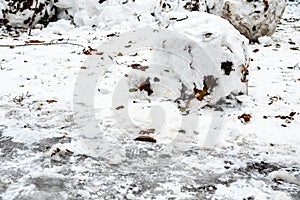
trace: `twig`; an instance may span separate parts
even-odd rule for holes
[[[197,97],[194,96],[196,95],[191,95],[188,99],[188,100],[184,108],[183,109],[184,112],[189,106],[191,101],[192,100]]]
[[[40,46],[38,45],[43,46],[58,45],[70,45],[82,47],[84,47],[82,48],[86,47],[80,44],[67,42],[58,42],[56,43],[50,42],[46,43],[35,43],[19,44],[15,44],[17,45],[12,44],[4,45],[0,45],[0,47],[7,47],[11,48],[18,47],[33,46]]]

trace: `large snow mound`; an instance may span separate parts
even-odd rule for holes
[[[33,27],[37,24],[41,24],[46,25],[50,22],[54,20],[56,12],[56,9],[53,3],[53,0],[40,0],[24,1],[4,0],[0,0],[0,6],[2,17],[0,14],[0,18],[3,24],[9,27],[19,27],[26,28]]]
[[[253,41],[257,41],[258,38],[262,36],[268,36],[272,35],[275,31],[278,24],[282,16],[285,9],[285,0],[262,0],[258,1],[244,0],[243,1],[239,0],[228,0],[224,2],[224,6],[222,12],[222,17],[228,20],[236,28],[243,34],[248,38]]]
[[[210,148],[217,144],[218,134],[214,135],[210,132],[219,131],[222,120],[215,120],[216,124],[211,123],[199,124],[199,114],[199,109],[208,105],[220,110],[226,107],[226,97],[232,94],[246,94],[246,63],[248,59],[246,44],[248,40],[243,36],[227,21],[218,16],[200,12],[190,13],[174,13],[170,12],[167,16],[171,19],[167,29],[153,28],[147,28],[132,30],[109,35],[109,38],[93,51],[98,51],[84,63],[84,68],[79,74],[74,94],[74,105],[75,113],[81,113],[75,118],[80,122],[80,126],[84,127],[78,135],[84,135],[88,149],[94,154],[114,161],[114,157],[120,153],[114,150],[122,148],[114,140],[121,141],[126,140],[142,130],[155,130],[154,136],[160,144],[169,144],[172,140],[172,145],[179,143],[194,144]],[[90,130],[98,119],[106,129],[100,133],[111,133],[105,140],[101,137],[97,138],[99,133],[96,129]],[[210,135],[209,140],[196,135],[204,127]],[[113,119],[121,130],[116,131],[113,126],[108,126]],[[186,134],[178,134],[175,130],[185,130]],[[113,105],[107,113],[107,105]],[[98,148],[99,143],[103,144],[103,148]],[[163,113],[164,109],[172,111]],[[95,87],[100,90],[95,92]],[[89,111],[94,109],[96,113]],[[88,137],[85,133],[91,133]]]
[[[3,14],[2,18],[3,24],[14,27],[33,27],[37,24],[41,24],[46,25],[50,22],[57,19],[66,19],[71,20],[76,26],[95,26],[106,30],[117,24],[122,28],[126,28],[129,24],[138,24],[142,23],[147,24],[157,24],[166,28],[166,23],[169,19],[166,17],[168,12],[173,11],[179,12],[186,11],[199,11],[206,12],[220,16],[227,20],[244,35],[252,41],[257,41],[258,37],[269,35],[273,34],[285,8],[285,0],[259,0],[255,1],[249,0],[199,0],[201,1],[190,0],[186,1],[162,0],[129,1],[115,0],[98,1],[90,0],[85,1],[75,0],[47,0],[19,1],[7,0],[9,1],[0,0],[0,7]],[[128,29],[133,28],[129,25]]]
[[[185,74],[186,77],[190,77],[190,82],[207,82],[210,87],[210,103],[215,103],[223,97],[232,94],[246,93],[246,83],[248,54],[247,53],[247,40],[227,21],[217,16],[202,12],[180,13],[171,12],[167,16],[172,19],[169,29],[173,30],[188,37],[197,43],[198,50],[191,48],[189,42],[182,42],[176,45],[176,41],[170,41],[170,49],[179,51],[180,48],[188,51],[189,68],[191,69],[192,73],[191,75]],[[165,60],[167,65],[178,65],[178,60],[165,59],[161,56],[161,60]],[[194,75],[198,73],[202,74],[198,77]],[[168,42],[161,45],[167,46]],[[217,83],[212,83],[214,79]],[[196,80],[193,80],[193,74]],[[209,80],[206,79],[210,76]]]

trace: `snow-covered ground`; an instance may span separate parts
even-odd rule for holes
[[[51,24],[43,30],[32,30],[32,37],[24,33],[17,37],[3,30],[0,36],[0,45],[8,44],[12,47],[0,47],[0,199],[214,199],[300,199],[300,95],[300,6],[297,1],[288,3],[284,16],[273,37],[260,38],[261,43],[249,46],[251,60],[248,95],[237,97],[242,104],[235,104],[232,108],[230,98],[224,110],[222,132],[215,149],[204,149],[195,145],[187,146],[179,153],[159,154],[159,163],[147,158],[156,157],[162,144],[159,143],[159,135],[154,135],[158,142],[154,144],[129,140],[117,146],[137,147],[134,152],[125,152],[126,155],[115,155],[112,159],[108,159],[89,150],[90,139],[77,134],[80,127],[76,120],[76,115],[73,111],[74,95],[78,74],[86,69],[86,61],[91,57],[82,51],[89,46],[95,48],[111,34],[115,31],[84,27],[74,28],[69,21],[61,20]],[[101,95],[106,94],[100,84],[96,91],[96,111],[115,110],[110,103],[101,99]],[[101,119],[109,134],[115,136],[119,129],[109,116],[101,116],[110,112],[98,112],[95,117]],[[31,40],[36,40],[56,43],[75,43],[83,46],[67,44],[20,46],[14,46]],[[244,123],[238,117],[245,113],[252,116],[249,122]],[[166,116],[173,120],[177,120],[175,110],[170,110],[173,114]],[[203,115],[210,112],[210,108],[206,108],[201,111]],[[155,163],[144,166],[151,161]]]

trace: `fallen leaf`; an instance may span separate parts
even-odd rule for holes
[[[161,80],[157,77],[154,77],[154,82],[159,82]]]
[[[107,37],[119,36],[116,34],[118,33],[110,33],[112,34],[108,34]]]
[[[270,102],[268,105],[274,104],[272,103],[279,101],[277,100],[282,100],[282,98],[278,96],[273,96],[269,98]]]
[[[97,52],[96,55],[103,55],[105,53],[103,52]]]
[[[46,41],[34,40],[29,40],[24,42],[27,44],[34,44],[43,43]]]
[[[234,71],[233,67],[232,69],[233,63],[229,61],[225,61],[227,62],[222,62],[221,65],[221,69],[224,70],[225,75],[229,76],[232,70],[233,71]]]
[[[149,142],[156,143],[156,139],[152,138],[154,137],[146,136],[140,136],[134,139],[136,141]]]
[[[119,110],[125,108],[123,105],[121,105],[117,107],[114,109]]]
[[[150,78],[148,77],[144,82],[140,84],[139,89],[140,91],[144,91],[143,90],[147,92],[148,96],[150,96],[153,92],[152,88],[151,87],[150,80],[149,82]]]
[[[133,54],[129,56],[137,56],[139,54],[137,53]]]
[[[133,69],[137,69],[143,71],[144,71],[150,67],[148,66],[143,66],[139,64],[132,64],[129,66]]]
[[[57,102],[56,100],[47,100],[45,101],[49,104]]]
[[[244,123],[249,122],[252,117],[250,114],[247,114],[245,113],[243,114],[239,116],[238,115],[238,120],[239,118],[241,122]]]
[[[269,8],[269,4],[268,0],[263,0],[264,6],[265,4],[264,12],[268,12],[267,11]]]
[[[193,83],[194,85],[194,90],[193,88],[195,96],[197,99],[197,100],[202,101],[204,97],[208,95],[209,94],[208,92],[208,88],[205,82],[203,82],[203,89],[201,90],[197,89],[196,85],[197,84]]]
[[[289,41],[288,43],[292,45],[296,45],[296,43],[290,40]]]
[[[295,116],[296,112],[292,112],[288,115],[279,115],[275,116],[275,118],[279,118],[285,120],[291,120],[291,121],[295,119],[293,117]]]
[[[96,50],[89,46],[88,47],[88,48],[83,50],[83,53],[86,55],[92,55],[92,52],[96,51]]]
[[[268,44],[264,45],[264,47],[269,47],[273,45],[271,44]]]

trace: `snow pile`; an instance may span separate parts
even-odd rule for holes
[[[199,120],[199,108],[209,105],[215,106],[220,109],[225,107],[223,103],[229,94],[246,94],[246,63],[248,58],[246,45],[247,41],[229,22],[217,16],[202,12],[175,13],[171,12],[166,16],[171,19],[168,29],[155,29],[151,28],[143,29],[111,35],[108,40],[97,47],[98,54],[89,58],[85,63],[84,68],[78,77],[74,96],[76,119],[83,128],[78,134],[85,137],[84,144],[92,154],[103,157],[111,163],[121,163],[127,149],[123,150],[124,146],[118,146],[125,140],[133,138],[140,140],[151,139],[146,135],[150,133],[157,143],[166,145],[169,149],[172,142],[172,148],[185,148],[189,145],[180,145],[185,144],[201,145],[210,148],[216,145],[218,134],[207,139],[205,133],[200,136],[195,134],[204,130],[220,130],[221,119],[213,121],[218,117],[208,111],[201,114],[201,120]],[[103,129],[99,134],[97,130],[90,131],[90,127],[94,127],[94,121],[100,121]],[[96,115],[80,105],[87,105],[96,110]],[[94,104],[90,104],[90,97],[95,95]],[[95,81],[99,90],[95,93]],[[110,126],[112,120],[117,126]],[[136,148],[135,144],[127,148]],[[105,134],[110,133],[108,138]],[[94,66],[101,66],[99,69]],[[97,148],[102,144],[101,149]],[[211,121],[217,122],[215,125]],[[90,74],[94,74],[92,78]]]
[[[2,16],[0,15],[2,19],[3,24],[10,27],[22,27],[26,28],[33,27],[37,24],[47,25],[51,20],[52,22],[55,14],[55,8],[52,0],[42,0],[24,1],[4,0],[0,0],[0,8],[2,12]]]
[[[126,7],[117,2],[113,1],[108,1],[101,3],[97,1],[91,0],[84,1],[76,0],[71,0],[69,1],[57,1],[54,5],[58,7],[58,18],[62,19],[60,18],[71,20],[77,26],[95,26],[103,30],[103,29],[107,30],[112,28],[114,25],[119,24],[120,28],[122,28],[122,24],[126,27],[126,23],[136,21],[132,14],[130,10],[126,9]]]
[[[97,1],[89,0],[85,1],[75,0],[59,0],[55,1],[51,0],[31,1],[16,2],[12,0],[8,1],[0,0],[0,8],[3,13],[3,24],[15,27],[31,27],[39,23],[45,25],[54,20],[59,19],[64,19],[71,20],[76,26],[94,26],[106,30],[110,29],[117,24],[119,24],[118,28],[125,28],[129,29],[138,24],[157,24],[166,27],[166,23],[169,19],[166,17],[168,12],[173,11],[178,12],[187,11],[201,11],[206,12],[220,16],[226,19],[237,29],[248,38],[253,41],[257,41],[258,37],[269,35],[273,34],[285,8],[285,1],[281,0],[263,0],[255,1],[225,0],[221,1],[217,0],[185,1],[176,1],[170,0],[160,1],[156,0],[136,1],[109,0],[105,1]]]
[[[257,41],[258,37],[269,35],[273,34],[280,19],[285,9],[285,0],[221,0],[204,0],[206,1],[201,0],[199,1],[191,0],[186,3],[183,7],[187,10],[192,11],[201,11],[206,12],[220,16],[226,19],[237,29],[244,35],[252,41]]]
[[[258,38],[262,36],[268,36],[272,35],[275,31],[276,27],[279,22],[282,15],[285,9],[285,0],[264,0],[256,1],[242,0],[244,1],[236,0],[227,0],[224,4],[223,10],[222,17],[228,20],[236,28],[243,34],[252,41],[257,41]]]
[[[210,97],[209,104],[214,104],[222,98],[232,93],[237,94],[241,93],[246,94],[246,89],[247,63],[248,59],[247,50],[247,40],[227,21],[217,16],[202,12],[177,13],[173,12],[167,15],[171,20],[169,28],[170,29],[186,36],[197,43],[196,49],[188,40],[183,41],[170,39],[160,45],[163,48],[168,48],[179,53],[181,50],[187,52],[187,59],[188,63],[179,63],[178,58],[173,59],[169,57],[165,57],[161,53],[154,55],[154,59],[158,60],[168,66],[174,66],[173,69],[180,68],[186,67],[185,71],[181,73],[182,77],[188,78],[190,87],[193,88],[193,83],[202,88],[204,81],[209,89]]]

